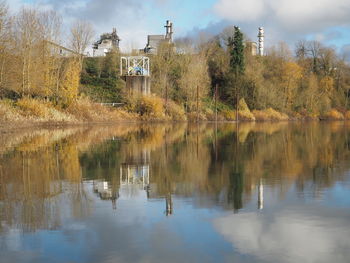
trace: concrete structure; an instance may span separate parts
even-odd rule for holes
[[[166,20],[166,25],[164,26],[166,29],[166,34],[164,35],[148,35],[147,42],[146,46],[143,51],[146,53],[155,54],[157,54],[157,50],[162,43],[173,43],[173,33],[174,35],[173,27],[173,23],[168,20],[167,22]]]
[[[264,54],[264,28],[262,27],[259,28],[258,41],[259,45],[258,46],[258,55],[263,56]]]
[[[59,56],[68,57],[73,56],[82,55],[84,54],[80,54],[72,50],[58,44],[47,40],[44,40],[43,43],[44,46],[49,48],[52,54],[59,54]]]
[[[138,94],[149,95],[151,92],[150,69],[150,61],[148,57],[142,56],[132,56],[128,57],[121,57],[120,68],[120,73],[122,77],[125,81],[127,90],[130,95],[134,95]]]
[[[100,36],[100,40],[94,43],[93,48],[93,56],[95,57],[106,56],[107,53],[112,51],[114,49],[119,49],[119,45],[121,40],[117,34],[117,32],[115,28],[114,27],[112,33],[106,33]]]
[[[245,45],[245,47],[249,53],[253,56],[256,56],[257,54],[257,43],[255,42],[246,42]]]

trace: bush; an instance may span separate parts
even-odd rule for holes
[[[289,120],[289,119],[288,115],[279,112],[271,108],[269,108],[265,110],[259,110],[261,111],[255,110],[253,111],[253,115],[254,115],[256,120],[259,121],[284,121]]]
[[[137,112],[140,114],[143,119],[148,119],[146,120],[153,119],[164,119],[165,115],[164,110],[164,104],[162,99],[158,97],[154,96],[141,96],[143,97],[139,97],[137,104]]]
[[[239,111],[238,113],[239,121],[255,121],[255,117],[250,110],[248,111]]]
[[[167,109],[166,114],[169,116],[171,120],[178,121],[186,121],[187,119],[186,114],[184,108],[172,101],[168,101]]]
[[[346,120],[350,120],[350,111],[346,111],[345,116],[344,116]]]
[[[323,115],[321,117],[322,120],[344,120],[345,118],[343,114],[335,109],[331,109],[331,110],[327,112]]]
[[[244,99],[243,98],[239,101],[238,108],[238,115],[239,121],[255,121],[255,117],[250,110]]]
[[[222,116],[226,119],[224,120],[231,121],[235,121],[236,119],[236,111],[230,110],[224,110],[221,112]]]

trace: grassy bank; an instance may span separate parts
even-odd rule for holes
[[[123,107],[119,108],[104,106],[93,102],[89,99],[85,97],[80,97],[67,107],[64,107],[41,99],[23,98],[16,101],[8,100],[0,100],[0,122],[1,126],[16,125],[21,126],[30,124],[35,125],[79,124],[94,123],[109,123],[130,121],[134,122],[141,121],[188,121],[193,122],[198,121],[215,121],[216,117],[220,121],[236,121],[237,114],[239,121],[265,122],[270,121],[313,120],[350,120],[350,111],[341,111],[333,108],[329,111],[322,114],[312,114],[305,112],[288,114],[279,112],[271,108],[263,110],[250,110],[244,101],[240,101],[238,115],[235,110],[225,105],[219,104],[217,114],[212,104],[207,103],[198,111],[186,112],[185,108],[172,101],[165,101],[164,99],[154,96],[132,98],[128,100]]]

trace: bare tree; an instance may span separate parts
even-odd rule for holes
[[[305,59],[307,56],[307,42],[305,40],[301,40],[296,43],[295,48],[296,57],[301,60]]]
[[[39,44],[40,38],[40,34],[38,33],[40,28],[39,19],[37,10],[29,8],[23,8],[18,14],[15,19],[14,29],[15,37],[16,48],[20,58],[21,78],[22,82],[21,84],[22,90],[22,94],[29,93],[31,92],[32,84],[32,76],[36,76],[33,73],[33,67],[35,63],[32,62],[35,57],[34,50],[35,46]]]
[[[5,68],[7,47],[9,39],[10,22],[8,16],[8,9],[6,4],[3,0],[0,3],[0,89],[4,88],[3,87],[3,83],[4,69]]]
[[[40,87],[42,87],[41,95],[47,96],[55,94],[57,97],[60,78],[60,74],[62,65],[61,49],[59,48],[61,43],[61,34],[62,18],[54,11],[46,11],[39,14],[40,37],[42,40],[41,50],[39,55],[42,60],[42,72],[40,80]]]
[[[94,31],[93,26],[89,22],[81,20],[77,20],[71,28],[71,32],[70,39],[69,38],[70,43],[69,43],[72,50],[79,54],[80,60],[81,63],[82,61],[82,57],[87,48],[91,43],[94,36]]]
[[[317,41],[310,41],[312,42],[308,42],[307,46],[308,52],[311,56],[313,60],[313,71],[314,73],[318,73],[318,67],[319,67],[318,63],[321,47],[322,49],[321,43],[320,43]]]

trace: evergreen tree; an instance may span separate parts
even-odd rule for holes
[[[229,38],[228,45],[230,53],[230,67],[233,73],[237,76],[243,74],[244,74],[245,70],[244,47],[243,38],[243,34],[240,30],[239,27],[235,26],[234,29],[234,36]]]

